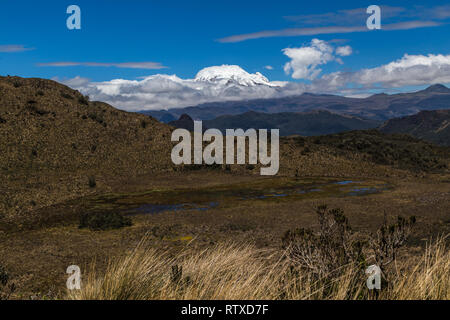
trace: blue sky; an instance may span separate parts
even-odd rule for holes
[[[285,81],[310,83],[311,79],[293,78],[292,72],[288,73],[282,68],[291,60],[282,50],[288,48],[310,47],[312,39],[318,39],[327,43],[335,49],[340,46],[351,46],[352,54],[333,59],[319,66],[320,76],[335,72],[354,72],[366,68],[375,68],[400,59],[405,55],[450,55],[450,6],[443,1],[392,1],[380,3],[373,1],[233,1],[174,1],[114,0],[40,1],[2,0],[0,7],[0,73],[28,77],[68,79],[79,77],[96,82],[119,78],[131,80],[160,73],[175,74],[182,79],[191,79],[204,67],[226,64],[238,65],[250,73],[261,72],[272,81]],[[382,9],[382,27],[405,23],[412,24],[404,30],[375,30],[371,31],[285,36],[287,29],[303,30],[308,27],[312,31],[327,27],[361,28],[365,26],[367,14],[355,13],[349,10],[365,8],[373,4],[380,5]],[[82,8],[82,30],[68,30],[66,26],[66,9],[72,3]],[[163,69],[135,68],[130,68],[128,63],[137,63],[152,62]],[[75,62],[82,65],[56,66],[59,62]],[[394,85],[394,91],[418,85]],[[272,31],[276,36],[264,37],[262,31]],[[247,34],[253,34],[255,39],[245,40]],[[93,67],[82,63],[96,63]],[[271,66],[273,70],[267,70],[264,66]]]

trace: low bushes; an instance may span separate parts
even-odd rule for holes
[[[132,225],[132,221],[129,217],[125,217],[119,213],[115,212],[105,212],[101,213],[87,213],[80,216],[79,228],[88,228],[95,231],[112,229],[116,229]]]

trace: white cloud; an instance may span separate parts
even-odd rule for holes
[[[313,80],[323,71],[318,67],[332,61],[336,61],[341,64],[343,63],[341,59],[335,57],[335,48],[325,41],[317,39],[313,39],[309,46],[305,46],[298,48],[286,48],[282,50],[285,55],[289,57],[292,60],[284,65],[284,70],[286,74],[291,74],[292,78],[297,79],[306,79]],[[337,48],[336,54],[343,56],[347,56],[351,54],[352,50],[350,46],[346,46]]]
[[[131,111],[168,109],[179,107],[193,106],[203,103],[221,101],[233,101],[264,98],[275,98],[302,94],[304,92],[340,94],[348,96],[365,96],[375,88],[389,89],[412,85],[428,85],[436,83],[450,83],[450,55],[406,55],[397,60],[374,68],[363,69],[353,72],[335,72],[315,78],[310,84],[292,82],[270,81],[259,73],[251,74],[237,66],[222,66],[206,68],[198,72],[199,78],[191,79],[182,79],[174,75],[167,75],[159,74],[136,80],[117,79],[103,82],[90,82],[87,78],[77,77],[72,79],[59,81],[88,95],[94,100],[104,101],[118,108]],[[308,61],[317,64],[321,61],[328,61],[332,59],[340,59],[335,57],[321,56],[324,52],[333,56],[326,43],[315,41],[314,49],[320,53],[309,51],[302,51],[302,61]],[[311,77],[319,68],[311,66],[304,71]]]
[[[274,68],[272,66],[268,65],[264,67],[265,69],[269,70],[273,70]]]
[[[86,82],[86,78],[78,77],[72,79],[59,81],[90,96],[94,100],[104,101],[116,107],[130,111],[168,109],[170,108],[192,106],[207,102],[226,101],[278,97],[289,95],[301,94],[306,87],[302,84],[283,82],[271,82],[259,73],[251,74],[237,66],[229,66],[225,65],[206,68],[199,71],[195,79],[182,79],[174,75],[167,75],[159,74],[136,80],[115,79],[110,81],[98,82]]]
[[[328,34],[341,34],[363,32],[367,32],[372,31],[362,24],[355,26],[328,26],[322,27],[300,28],[293,28],[278,30],[261,31],[252,33],[235,35],[219,39],[216,41],[223,43],[233,43],[256,39],[278,37],[309,36]],[[432,21],[428,21],[412,20],[414,21],[409,21],[387,24],[383,24],[381,28],[385,31],[406,30],[421,28],[441,26],[442,22]]]
[[[77,88],[82,87],[89,84],[90,80],[90,79],[78,76],[74,77],[76,78],[68,79],[60,79],[57,77],[52,78],[52,80],[63,83],[68,86],[73,88]]]
[[[347,45],[348,46],[344,46],[336,48],[336,54],[342,56],[348,56],[352,54],[352,52],[353,52],[351,47]]]
[[[286,16],[284,17],[286,20],[302,24],[303,25],[336,25],[340,26],[344,25],[348,25],[349,21],[352,22],[357,22],[361,24],[364,24],[368,16],[366,12],[367,7],[362,8],[346,9],[336,11],[317,14],[304,14],[292,16]],[[395,7],[382,5],[381,8],[384,20],[390,18],[398,16],[405,13],[407,10],[402,7]]]
[[[315,88],[322,88],[326,87],[329,89],[338,90],[346,87],[351,84],[355,85],[359,85],[365,88],[370,88],[380,86],[386,88],[396,88],[404,86],[417,85],[427,85],[435,83],[450,83],[450,55],[436,55],[432,54],[426,55],[411,55],[405,54],[402,58],[379,67],[364,69],[354,72],[337,72],[326,75],[319,79],[314,84]]]
[[[34,48],[28,48],[23,45],[0,45],[0,52],[7,53],[20,52],[34,50]]]
[[[361,84],[368,85],[366,84],[381,83],[393,87],[398,87],[408,85],[417,85],[440,82],[450,82],[450,55],[435,55],[431,54],[427,56],[421,55],[410,55],[406,54],[400,59],[377,68],[369,69],[364,69],[356,74],[356,81]]]
[[[217,40],[220,42],[227,43],[231,43],[257,39],[276,37],[309,36],[317,36],[323,34],[338,34],[362,32],[371,32],[365,25],[368,15],[365,7],[346,10],[342,10],[317,14],[304,14],[284,17],[285,19],[294,23],[296,27],[278,30],[268,30],[232,35]],[[408,8],[381,5],[383,22],[382,27],[384,31],[407,30],[421,28],[435,27],[443,25],[450,16],[450,5],[446,4],[432,7],[420,6],[415,5]]]

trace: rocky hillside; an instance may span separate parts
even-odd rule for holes
[[[0,156],[0,173],[2,180],[0,188],[0,215],[6,215],[13,212],[22,212],[69,198],[74,198],[100,190],[107,190],[112,181],[125,177],[130,177],[145,173],[160,172],[171,170],[170,153],[171,148],[170,135],[170,127],[144,115],[120,111],[104,103],[91,101],[80,93],[53,81],[40,79],[27,79],[15,77],[0,77],[0,144],[2,148]]]
[[[383,124],[380,128],[381,131],[387,133],[401,133],[406,134],[438,144],[450,146],[450,110],[436,110],[432,111],[423,111],[415,115],[399,118],[389,120]]]

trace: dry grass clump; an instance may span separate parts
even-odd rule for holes
[[[91,273],[85,281],[81,291],[73,291],[69,293],[69,298],[74,299],[206,299],[275,299],[277,288],[271,287],[279,278],[279,269],[283,264],[279,262],[273,263],[268,262],[274,259],[274,252],[256,250],[248,245],[226,244],[220,244],[210,249],[199,251],[188,251],[176,257],[171,257],[152,248],[144,248],[143,243],[128,255],[116,261],[110,263],[104,276],[97,278],[95,273]]]
[[[416,300],[450,300],[450,251],[446,242],[446,238],[441,238],[426,247],[425,253],[416,261],[406,261],[411,264],[405,268],[397,272],[390,290],[386,292],[381,291],[381,298],[387,299]]]
[[[145,300],[150,299],[203,299],[207,300],[236,299],[250,300],[255,299],[375,299],[450,299],[450,254],[444,237],[429,245],[422,257],[411,257],[401,262],[396,261],[396,270],[390,277],[389,285],[385,286],[377,293],[368,290],[365,281],[361,281],[361,268],[353,264],[346,265],[330,281],[328,277],[317,279],[316,275],[294,267],[286,256],[277,251],[259,250],[249,245],[224,243],[202,251],[187,249],[180,255],[173,257],[144,246],[144,240],[132,253],[110,263],[105,274],[99,277],[94,271],[83,279],[82,290],[68,292],[67,299]]]

